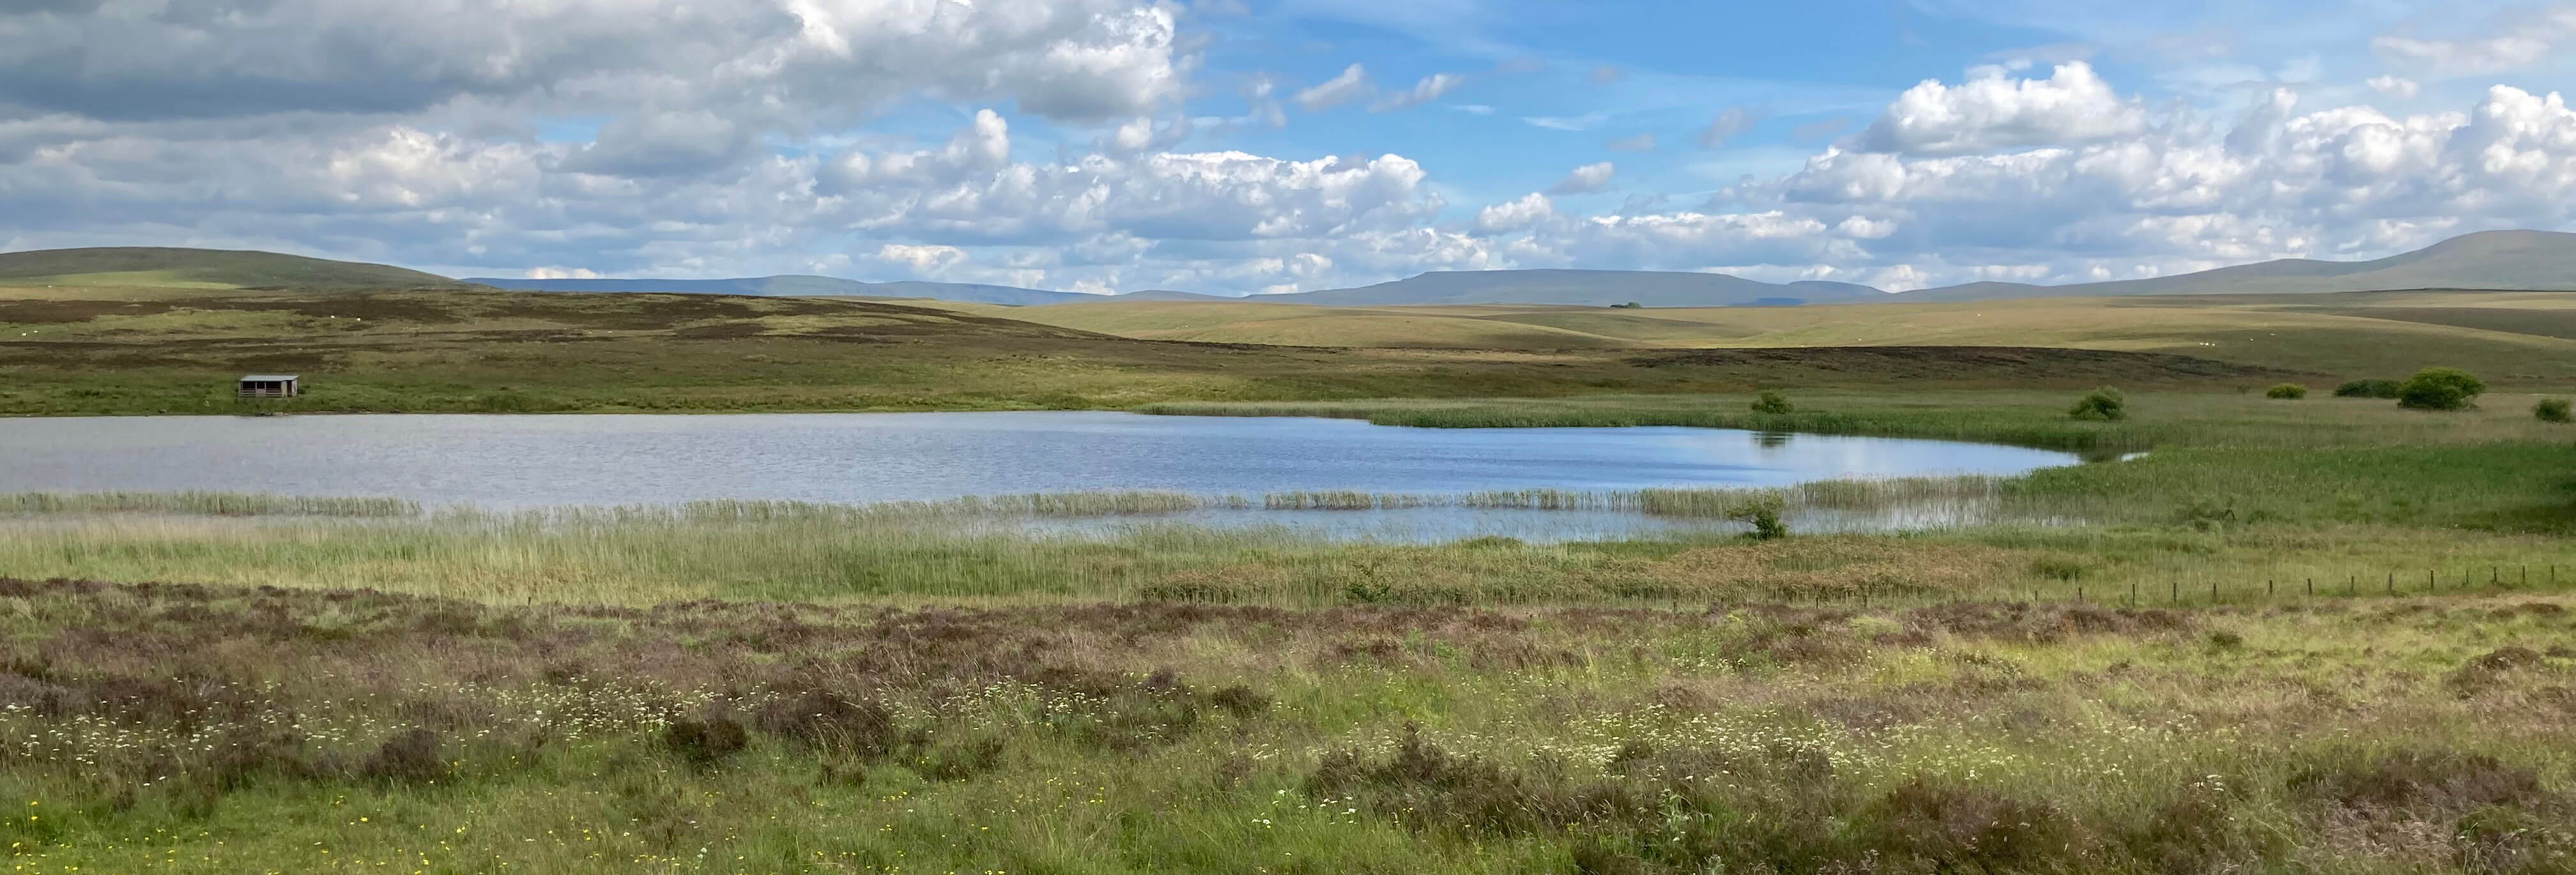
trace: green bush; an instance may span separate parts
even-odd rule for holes
[[[1794,405],[1777,391],[1762,391],[1750,407],[1753,413],[1771,415],[1784,415],[1794,412]]]
[[[1753,528],[1746,536],[1758,540],[1770,540],[1785,537],[1789,532],[1781,516],[1783,502],[1776,498],[1770,498],[1751,501],[1730,510],[1725,517],[1730,520],[1749,524]]]
[[[2284,383],[2270,387],[2265,393],[2267,398],[2277,400],[2296,400],[2305,398],[2310,390],[2304,385],[2292,383]]]
[[[2388,379],[2362,379],[2341,383],[2333,392],[2338,397],[2357,397],[2387,399],[2397,399],[2402,384],[2400,380]]]
[[[2459,410],[2474,407],[2474,398],[2485,391],[2485,384],[2472,374],[2457,368],[2436,367],[2424,369],[2401,385],[2398,399],[2401,407],[2422,410]]]
[[[2080,420],[2103,421],[2116,421],[2126,418],[2125,398],[2118,390],[2108,387],[2103,387],[2083,397],[2070,411],[2070,416]]]
[[[2564,398],[2545,398],[2535,403],[2532,409],[2533,415],[2541,421],[2555,423],[2566,423],[2571,421],[2571,405],[2571,400]]]

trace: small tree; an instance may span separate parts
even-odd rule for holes
[[[1750,406],[1753,413],[1768,415],[1784,415],[1794,412],[1794,405],[1777,391],[1764,390]]]
[[[2069,415],[2075,419],[2097,421],[2118,421],[2126,418],[2124,395],[2114,388],[2102,387],[2083,397],[2070,411]]]
[[[2292,383],[2283,383],[2269,388],[2266,392],[2266,398],[2277,400],[2296,400],[2305,398],[2310,390],[2304,385]]]
[[[1642,303],[1632,301],[1623,303],[1610,305],[1613,309],[1635,309],[1642,308]]]
[[[2362,379],[2345,382],[2336,387],[2334,394],[2339,397],[2359,397],[2389,399],[2398,398],[2401,381],[2390,379]]]
[[[1747,502],[1728,511],[1726,519],[1749,524],[1752,528],[1747,537],[1758,540],[1778,539],[1788,535],[1788,530],[1781,517],[1783,503],[1780,499],[1767,497]]]
[[[2532,409],[2533,415],[2542,422],[2566,423],[2576,416],[2571,416],[2571,400],[2564,398],[2545,398],[2537,402]]]
[[[2485,384],[2472,374],[2457,368],[2436,367],[2424,369],[2401,385],[2398,394],[2399,406],[2410,409],[2448,411],[2474,408],[2474,398],[2484,392]]]

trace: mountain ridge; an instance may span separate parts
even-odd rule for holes
[[[11,282],[105,286],[166,285],[243,288],[296,286],[310,288],[415,287],[452,287],[464,285],[449,277],[387,265],[317,258],[253,250],[226,250],[174,247],[89,247],[0,253],[0,284]]]
[[[448,277],[386,265],[252,251],[151,247],[109,247],[0,253],[0,281],[72,285],[261,288],[487,287],[526,291],[661,292],[774,296],[913,298],[1024,306],[1113,301],[1244,301],[1331,306],[1538,304],[1597,307],[1633,303],[1651,307],[1767,306],[1821,304],[1953,302],[2051,297],[2122,297],[2314,293],[2424,289],[2576,291],[2576,234],[2526,230],[2467,233],[2412,251],[2369,260],[2277,259],[2170,276],[2062,285],[1978,282],[1892,294],[1861,284],[1818,281],[1766,282],[1720,273],[1563,269],[1428,272],[1367,286],[1239,297],[1162,289],[1104,295],[982,284],[917,281],[868,282],[810,274],[721,279]]]

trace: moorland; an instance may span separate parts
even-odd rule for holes
[[[1978,524],[1889,534],[1706,534],[1631,541],[1370,543],[1192,526],[1153,495],[885,508],[722,502],[663,508],[456,511],[385,500],[209,495],[23,495],[0,498],[0,790],[19,871],[820,872],[2576,872],[2576,427],[2533,416],[2534,402],[2576,389],[2576,346],[2548,292],[2439,292],[1706,309],[1518,307],[1355,308],[1142,301],[1015,308],[919,301],[505,292],[371,281],[335,286],[125,272],[106,278],[53,275],[0,292],[0,413],[21,414],[835,410],[1113,408],[1179,415],[1324,415],[1435,427],[1668,424],[1986,440],[2073,450],[2103,460],[2006,479],[1873,483],[1670,497],[1661,512],[1730,515],[1745,502],[1851,508],[1936,498],[1988,505]],[[2424,411],[2332,389],[2440,364],[2476,370],[2490,385],[2468,410]],[[1123,520],[1099,533],[1040,535],[960,524],[1000,513]],[[304,372],[310,396],[246,407],[229,393],[240,371]],[[2124,390],[2118,419],[2070,416],[2077,396],[2104,384]],[[1780,392],[1792,409],[1756,412],[1756,391]]]

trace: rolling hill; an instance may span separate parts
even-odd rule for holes
[[[629,279],[580,279],[470,278],[464,281],[508,290],[570,292],[644,292],[781,296],[817,296],[893,298],[927,298],[952,301],[1015,305],[1030,305],[1095,300],[1104,296],[991,285],[911,281],[875,283],[811,275],[781,275],[764,277],[695,280],[647,278]]]
[[[2576,290],[2576,234],[2516,230],[2472,233],[2443,241],[2423,249],[2369,261],[2340,262],[2305,259],[2284,259],[2157,278],[2055,286],[1986,282],[1903,293],[1902,301],[1967,301],[2011,298],[2250,294],[2299,294],[2426,289],[2529,290]]]
[[[1953,302],[1893,300],[1868,307],[1715,307],[1630,310],[1541,305],[1318,307],[1269,303],[1266,297],[1230,302],[1101,302],[1033,308],[954,307],[1079,330],[1152,340],[1406,349],[1466,348],[1528,351],[1913,346],[2040,346],[2186,355],[2264,367],[2349,376],[2392,376],[2433,364],[2462,366],[2515,385],[2576,384],[2576,295],[2542,291],[2506,292],[2421,291],[2217,296],[2172,295]]]
[[[379,264],[339,261],[266,252],[152,247],[107,247],[0,253],[0,284],[32,286],[146,287],[212,289],[272,288],[451,288],[466,285],[444,276]]]
[[[1816,304],[1971,302],[2039,298],[2113,298],[2225,295],[2290,295],[2428,289],[2576,292],[2576,234],[2535,231],[2492,231],[2464,235],[2412,252],[2368,261],[2278,260],[2158,278],[2051,286],[1987,282],[1891,294],[1863,285],[1812,281],[1769,283],[1718,273],[1597,270],[1436,271],[1370,286],[1239,298],[1160,289],[1108,296],[994,285],[915,281],[871,282],[807,275],[709,279],[540,279],[481,277],[458,280],[395,267],[260,252],[167,248],[70,249],[0,254],[0,284],[170,289],[491,287],[512,290],[570,292],[651,292],[803,297],[815,296],[925,299],[1011,306],[1230,302],[1341,307],[1445,305],[1555,305],[1599,307],[1632,302],[1655,308],[1735,307]]]
[[[1441,304],[1559,304],[1605,306],[1631,302],[1656,307],[1774,305],[1870,300],[1884,293],[1872,287],[1852,284],[1808,281],[1778,284],[1713,273],[1583,270],[1432,271],[1406,279],[1357,288],[1259,296],[1264,302],[1349,306]]]

